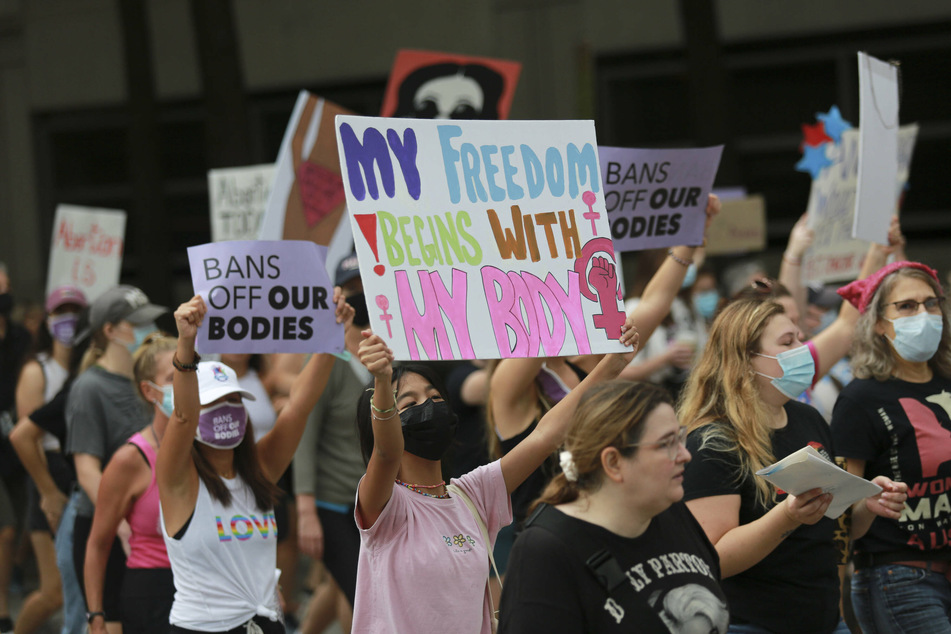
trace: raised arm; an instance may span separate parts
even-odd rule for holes
[[[103,589],[106,566],[119,524],[127,514],[135,499],[145,491],[151,478],[150,471],[135,447],[128,444],[116,451],[103,473],[100,484],[96,510],[86,548],[84,571],[86,602],[89,612],[103,611]],[[106,632],[104,619],[95,619],[90,626],[90,633]]]
[[[761,561],[802,524],[814,524],[820,520],[831,502],[832,494],[823,494],[821,489],[814,489],[797,496],[790,495],[758,519],[743,525],[738,524],[741,499],[739,494],[720,495],[690,500],[686,504],[716,549],[720,559],[721,577],[726,578],[744,571]]]
[[[680,289],[688,267],[697,249],[692,246],[679,246],[669,250],[669,254],[645,288],[638,304],[631,313],[641,341],[646,343],[653,332],[669,312],[673,301]],[[717,196],[710,193],[706,210],[707,219],[704,233],[722,206]]]
[[[200,405],[197,375],[195,371],[183,371],[176,368],[173,379],[174,411],[168,422],[156,462],[156,476],[166,528],[173,527],[172,534],[185,523],[193,510],[198,495],[198,474],[192,458],[192,446],[198,424]],[[176,309],[174,316],[179,335],[174,361],[179,366],[187,366],[196,362],[195,343],[197,331],[206,313],[205,303],[200,296],[196,296]]]
[[[510,494],[557,449],[562,442],[569,422],[583,394],[595,384],[616,378],[621,370],[629,363],[637,349],[639,338],[638,332],[630,315],[621,329],[620,343],[631,348],[629,352],[607,354],[584,380],[542,417],[534,431],[523,441],[501,458],[500,464],[507,490]]]
[[[366,329],[359,350],[359,359],[374,376],[374,389],[370,402],[370,412],[374,444],[365,475],[359,483],[358,510],[364,528],[369,528],[375,523],[391,496],[393,483],[399,472],[404,447],[401,422],[396,407],[392,383],[392,368],[393,354],[383,339]]]
[[[835,321],[812,339],[819,359],[815,380],[817,381],[823,376],[841,359],[849,352],[855,327],[859,316],[858,310],[849,302],[843,300],[838,316]],[[889,256],[897,249],[903,249],[904,241],[897,216],[892,219],[889,232],[889,247],[871,242],[857,279],[864,279],[884,266]]]
[[[535,379],[545,360],[542,356],[532,358],[512,358],[500,360],[490,379],[489,404],[496,433],[503,439],[510,438],[522,432],[531,424],[537,412],[537,395],[535,385]]]
[[[335,358],[331,353],[313,354],[302,371],[296,378],[291,387],[287,403],[278,415],[274,428],[259,441],[257,447],[260,462],[266,476],[273,482],[277,482],[289,465],[300,442],[308,416],[323,392],[329,378]],[[335,287],[333,299],[336,306],[335,315],[337,322],[351,328],[354,310],[343,297],[340,287]]]

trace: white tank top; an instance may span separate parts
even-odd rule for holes
[[[174,578],[175,593],[169,623],[183,628],[202,631],[218,631],[229,630],[245,623],[257,614],[277,621],[282,618],[277,591],[277,582],[280,572],[276,567],[277,526],[273,511],[263,512],[256,507],[251,489],[238,477],[231,480],[222,479],[232,494],[232,504],[226,508],[211,497],[203,482],[199,478],[199,490],[194,512],[181,538],[175,539],[167,534],[163,516],[160,522]]]
[[[37,356],[37,360],[40,364],[44,375],[45,383],[43,400],[44,404],[49,403],[62,388],[68,376],[68,370],[62,366],[50,356],[45,354],[41,354]],[[43,437],[42,446],[45,451],[60,451],[61,447],[59,441],[53,434],[46,432]]]

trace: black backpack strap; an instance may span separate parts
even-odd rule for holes
[[[542,504],[525,520],[525,527],[538,526],[547,530],[559,538],[585,565],[588,570],[605,590],[609,596],[621,585],[627,582],[627,578],[618,561],[610,551],[594,539],[567,515],[556,511],[550,505]]]

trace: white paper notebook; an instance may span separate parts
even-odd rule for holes
[[[833,494],[833,499],[825,514],[828,518],[835,519],[854,503],[862,499],[878,494],[882,489],[876,484],[847,472],[826,459],[811,446],[806,446],[774,464],[755,472],[779,488],[795,496],[814,488],[821,488],[823,492]]]

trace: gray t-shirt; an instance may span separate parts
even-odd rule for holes
[[[372,377],[366,372],[366,379],[359,377],[350,363],[338,360],[334,364],[327,385],[310,416],[293,462],[294,487],[296,494],[313,494],[318,501],[349,507],[353,505],[357,486],[366,469],[361,453],[356,418],[357,404],[366,384]]]
[[[129,378],[109,372],[99,366],[93,366],[75,379],[68,398],[66,409],[66,423],[67,429],[66,452],[72,454],[90,454],[100,459],[103,470],[115,451],[149,423],[150,413],[144,402],[136,394],[133,382]],[[78,515],[89,517],[93,516],[94,506],[83,490],[77,508]]]

